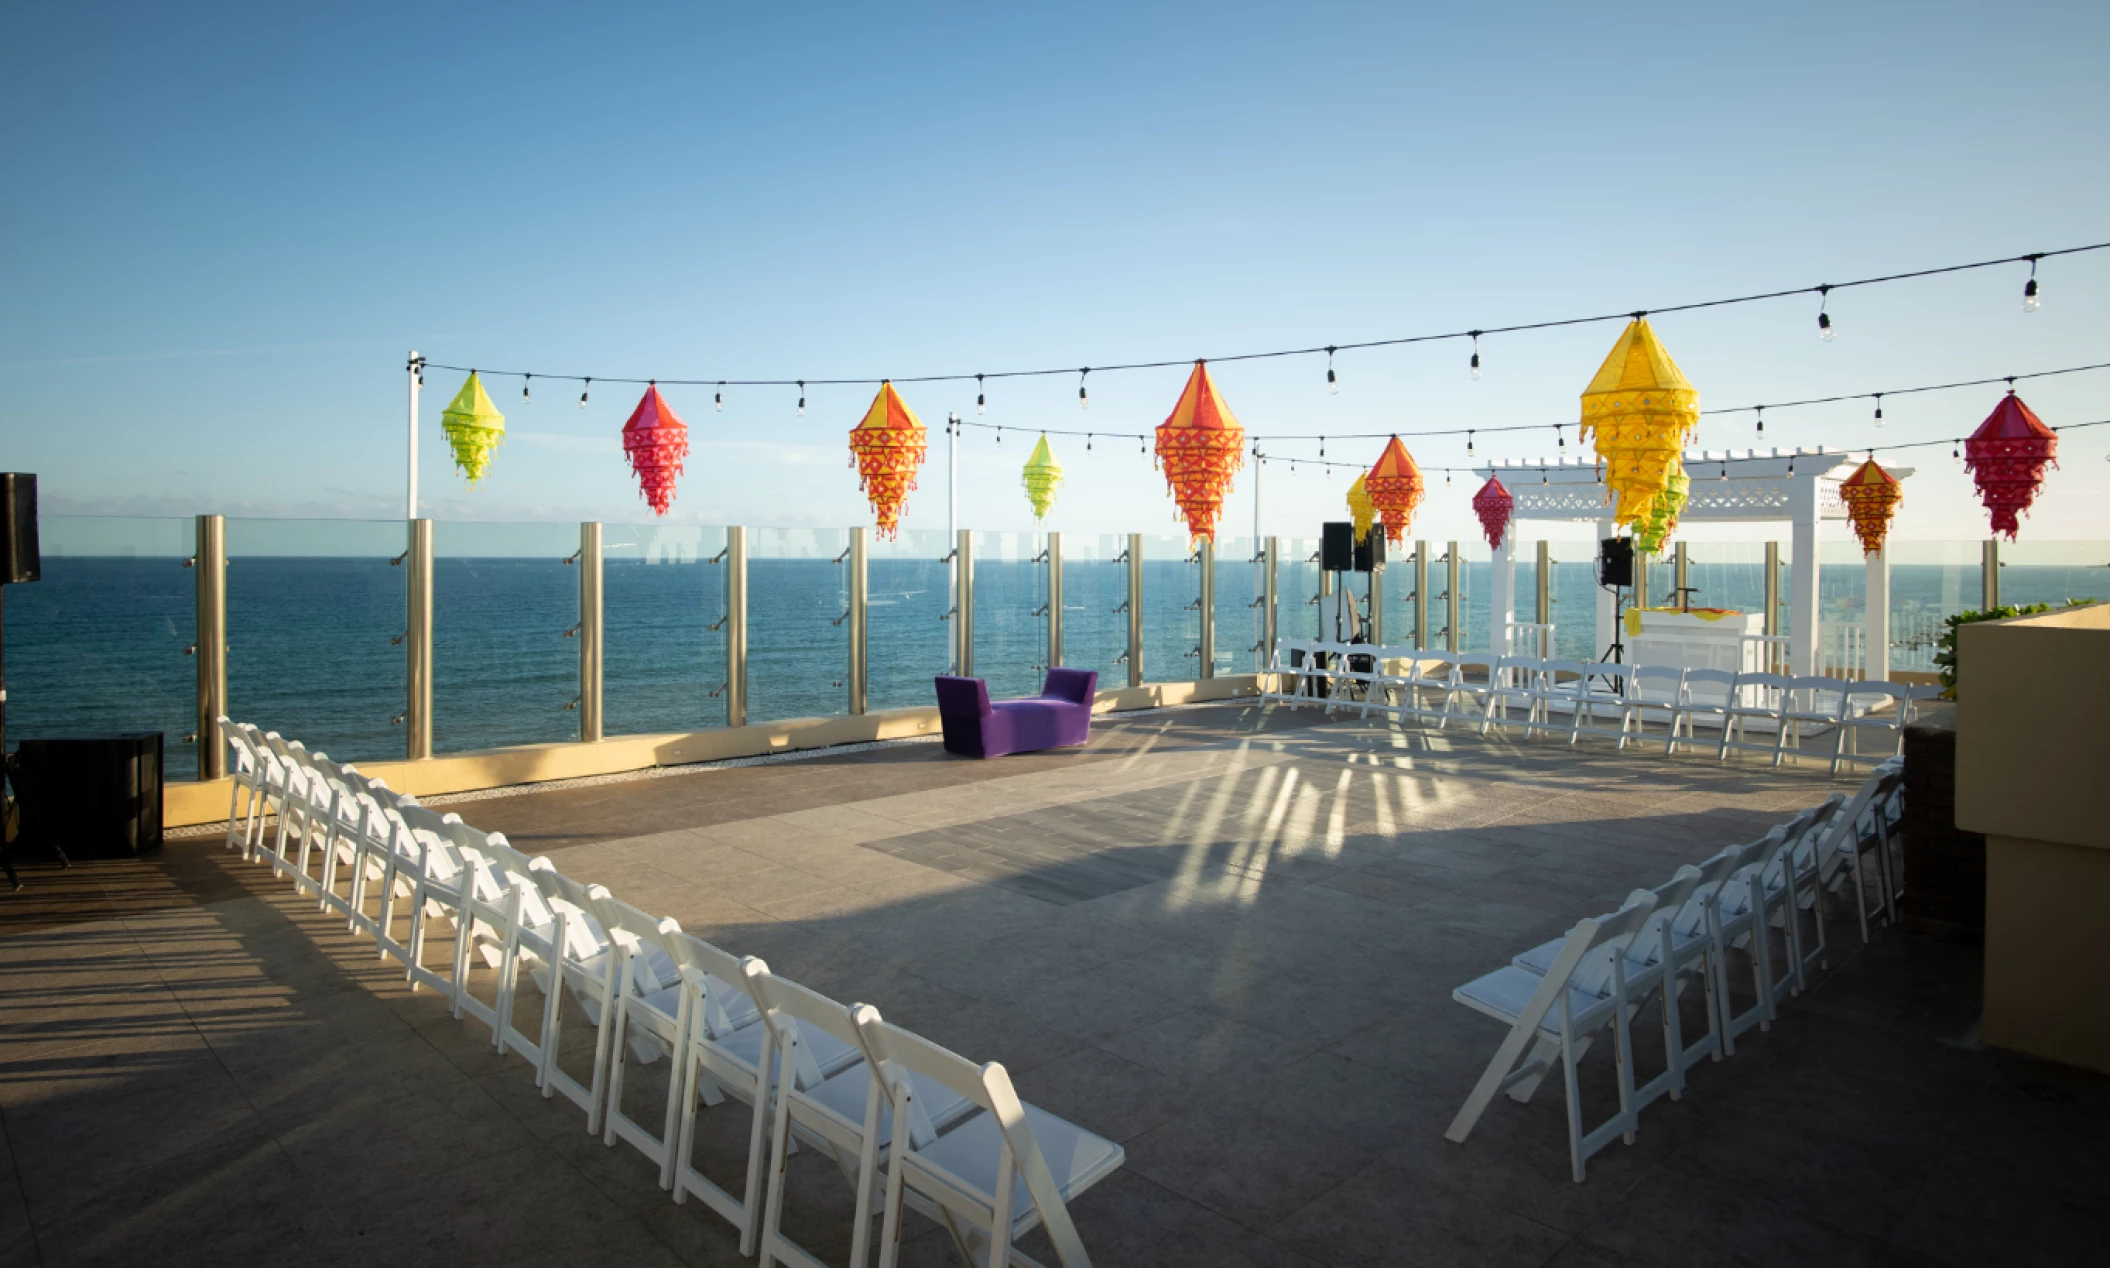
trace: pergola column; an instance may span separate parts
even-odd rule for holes
[[[1789,514],[1791,525],[1790,585],[1788,603],[1790,615],[1789,673],[1797,675],[1815,675],[1821,620],[1818,553],[1820,528],[1816,474],[1809,474],[1792,480],[1789,492]]]
[[[1489,606],[1489,635],[1487,645],[1494,656],[1513,654],[1507,639],[1508,627],[1514,618],[1515,596],[1514,571],[1514,531],[1512,526],[1506,526],[1501,540],[1494,550],[1491,567],[1491,592]]]
[[[1890,672],[1889,657],[1889,601],[1888,596],[1889,570],[1886,549],[1867,553],[1865,557],[1864,663],[1866,679],[1872,681],[1887,680]]]

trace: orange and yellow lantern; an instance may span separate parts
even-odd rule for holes
[[[1839,492],[1855,532],[1867,554],[1881,552],[1891,520],[1902,499],[1901,483],[1875,461],[1872,455],[1840,484]]]
[[[1992,531],[2014,540],[2019,531],[2019,514],[2028,510],[2042,484],[2046,465],[2056,466],[2057,436],[2011,390],[1977,430],[1964,441],[1965,468],[1974,474],[1976,486],[1990,515]]]
[[[1355,539],[1359,544],[1367,539],[1377,517],[1376,507],[1367,490],[1367,473],[1360,473],[1347,491],[1346,502],[1354,528]]]
[[[1595,452],[1604,466],[1606,483],[1616,496],[1613,518],[1621,526],[1646,525],[1656,496],[1668,487],[1684,447],[1698,428],[1699,396],[1657,339],[1645,318],[1635,318],[1623,332],[1582,396],[1581,439],[1594,441]]]
[[[677,477],[682,473],[684,460],[689,448],[687,428],[663,398],[655,384],[650,386],[622,430],[622,442],[634,473],[639,480],[642,494],[658,515],[666,515],[673,499]]]
[[[1212,539],[1233,474],[1243,466],[1245,432],[1216,389],[1203,361],[1198,361],[1169,419],[1156,428],[1156,459],[1164,471],[1171,494],[1179,506],[1193,540]]]
[[[1499,549],[1510,522],[1514,505],[1514,497],[1497,478],[1491,475],[1486,483],[1473,497],[1472,506],[1481,523],[1491,549]]]
[[[889,382],[884,382],[862,421],[850,431],[850,446],[860,477],[860,487],[870,501],[876,516],[878,537],[889,539],[896,538],[900,514],[908,495],[916,486],[916,474],[927,454],[926,429]]]
[[[1423,500],[1425,488],[1421,473],[1401,440],[1395,435],[1388,442],[1380,457],[1363,479],[1371,500],[1382,517],[1387,541],[1394,546],[1403,545],[1414,512]]]

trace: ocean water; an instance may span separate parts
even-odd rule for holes
[[[194,694],[194,577],[175,556],[47,555],[42,581],[5,590],[8,739],[95,731],[159,729],[167,734],[170,778],[191,777]],[[230,712],[349,761],[400,757],[404,698],[404,573],[384,556],[253,556],[230,559],[227,602]],[[577,738],[577,676],[577,574],[552,552],[536,557],[443,557],[435,560],[434,744],[441,753]],[[608,735],[699,729],[723,724],[725,568],[706,563],[713,544],[629,559],[612,549],[605,565],[604,729]],[[749,558],[749,715],[754,721],[839,714],[846,710],[848,568],[835,562],[840,534],[807,535],[802,557]],[[934,539],[869,559],[869,703],[875,710],[930,701],[932,677],[948,668],[947,572]],[[1046,568],[1034,560],[1045,539],[995,533],[975,564],[974,667],[998,695],[1030,694],[1045,669]],[[1098,670],[1103,686],[1126,683],[1126,568],[1114,560],[1127,539],[1065,534],[1065,663]],[[1145,539],[1143,676],[1146,681],[1198,678],[1200,569],[1177,538]],[[1940,617],[1979,603],[1979,575],[1973,564],[1892,567],[1893,666],[1929,669]],[[1215,566],[1216,670],[1228,674],[1258,667],[1259,614],[1251,542],[1226,541]],[[1278,578],[1278,630],[1286,638],[1331,633],[1333,600],[1312,604],[1320,585],[1308,542],[1285,541]],[[1558,656],[1596,657],[1592,565],[1561,560],[1550,581]],[[1696,604],[1757,609],[1764,587],[1755,547],[1714,550],[1718,562],[1692,566]],[[2018,603],[2110,594],[2110,568],[2012,566],[2003,571],[2004,600]],[[1490,564],[1462,551],[1460,618],[1463,648],[1485,649]],[[1820,574],[1824,621],[1859,621],[1863,569],[1826,564]],[[1412,640],[1412,566],[1395,563],[1383,577],[1385,642]],[[1516,566],[1517,619],[1531,619],[1537,579],[1528,548]],[[1431,566],[1430,645],[1443,645],[1445,568]],[[1665,602],[1670,568],[1651,572],[1652,593]]]

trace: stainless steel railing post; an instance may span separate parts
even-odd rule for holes
[[[1426,650],[1428,646],[1429,628],[1427,619],[1429,572],[1427,552],[1428,544],[1425,540],[1416,540],[1414,554],[1414,592],[1411,597],[1414,603],[1414,645],[1417,650]]]
[[[1552,562],[1549,541],[1541,540],[1536,543],[1535,596],[1535,622],[1542,625],[1551,623],[1552,590],[1551,577]]]
[[[1201,574],[1199,588],[1199,637],[1197,651],[1200,661],[1198,679],[1214,678],[1214,542],[1211,538],[1203,540],[1198,552]]]
[[[1462,649],[1461,613],[1462,563],[1458,542],[1452,541],[1447,543],[1447,552],[1445,558],[1447,564],[1446,605],[1446,630],[1448,651],[1456,652]]]
[[[225,516],[203,513],[196,517],[195,571],[196,610],[195,637],[197,778],[203,782],[225,776],[226,745],[217,728],[217,719],[227,713]]]
[[[412,760],[429,759],[433,750],[433,539],[434,523],[429,517],[409,520],[407,587],[406,664],[406,757]]]
[[[1132,534],[1128,537],[1127,560],[1127,642],[1128,686],[1137,688],[1144,683],[1143,638],[1143,535]]]
[[[1063,663],[1063,558],[1060,532],[1049,532],[1047,536],[1047,552],[1048,585],[1047,614],[1048,618],[1046,655],[1048,668],[1060,667]]]
[[[1780,575],[1779,542],[1765,542],[1764,556],[1763,609],[1762,631],[1765,636],[1772,637],[1780,635]],[[1767,668],[1771,668],[1771,656],[1769,651]]]
[[[1981,567],[1982,575],[1982,610],[1990,611],[2001,606],[2001,596],[1999,546],[1997,538],[1989,538],[1983,542]]]
[[[747,591],[748,585],[746,529],[735,525],[727,529],[726,580],[727,611],[726,622],[727,677],[724,690],[728,728],[747,725],[748,700]]]
[[[599,742],[603,737],[604,641],[603,526],[597,522],[582,522],[580,526],[579,573],[579,737],[582,742]]]
[[[1256,668],[1265,669],[1271,663],[1278,632],[1278,570],[1280,551],[1278,536],[1266,537],[1261,566],[1263,570],[1260,587],[1261,609],[1261,627]]]
[[[974,605],[973,530],[962,529],[957,532],[954,562],[956,579],[957,611],[954,616],[955,636],[958,641],[958,676],[974,677],[974,636],[973,619]]]
[[[850,716],[864,715],[868,708],[868,664],[869,602],[867,557],[868,531],[864,525],[849,529],[848,564],[848,636],[847,705]]]

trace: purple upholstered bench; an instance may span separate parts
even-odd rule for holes
[[[992,702],[984,680],[940,675],[935,681],[946,750],[976,759],[1083,744],[1088,740],[1097,676],[1096,671],[1056,668],[1049,670],[1040,696]]]

